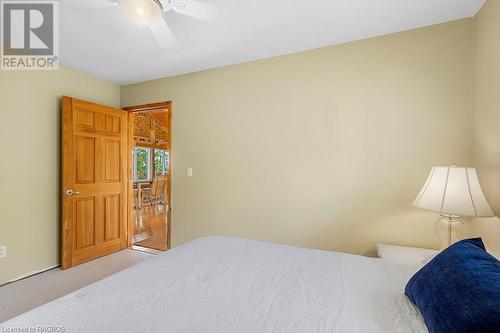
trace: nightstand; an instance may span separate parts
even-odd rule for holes
[[[398,263],[416,266],[423,266],[441,251],[436,250],[421,248],[400,246],[384,244],[376,244],[377,253],[380,258],[385,261]]]

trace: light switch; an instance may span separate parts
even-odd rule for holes
[[[193,175],[193,169],[192,167],[188,167],[187,170],[187,177],[192,177]]]

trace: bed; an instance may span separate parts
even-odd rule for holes
[[[417,333],[427,331],[420,313],[403,292],[406,283],[419,268],[355,255],[301,248],[265,242],[223,237],[205,237],[193,241],[156,256],[1,324],[0,332],[15,328],[49,327],[70,332],[251,332],[372,332],[394,332]]]

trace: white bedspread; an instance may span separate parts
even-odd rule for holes
[[[222,237],[206,237],[191,242],[159,255],[26,313],[2,324],[0,331],[4,332],[15,327],[63,327],[66,332],[212,332],[223,333],[250,332],[254,333],[275,332],[361,332],[366,333],[385,332],[427,332],[420,314],[403,293],[405,284],[417,268],[354,255],[300,248],[264,242]]]

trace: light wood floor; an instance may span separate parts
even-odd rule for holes
[[[133,246],[139,246],[157,250],[165,251],[168,249],[167,236],[167,228],[168,224],[167,213],[167,208],[162,205],[156,205],[152,206],[145,206],[139,209],[133,209],[135,225]]]
[[[0,323],[30,310],[41,305],[63,296],[124,269],[137,263],[153,256],[152,254],[133,250],[126,249],[107,256],[102,257],[89,262],[64,270],[57,268],[14,282],[0,286]]]

